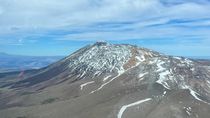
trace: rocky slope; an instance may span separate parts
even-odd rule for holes
[[[66,118],[140,118],[138,117],[147,118],[208,118],[210,115],[208,112],[210,109],[209,102],[210,104],[210,67],[208,66],[187,58],[167,56],[151,50],[131,45],[115,45],[102,42],[98,42],[92,45],[89,45],[77,51],[71,55],[45,68],[36,71],[17,81],[12,81],[8,84],[2,85],[0,93],[0,116],[7,118],[18,118],[22,117],[27,118],[57,118],[59,117]]]

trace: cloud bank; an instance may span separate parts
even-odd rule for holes
[[[60,41],[85,41],[108,40],[112,41],[135,40],[176,40],[176,44],[167,44],[167,46],[173,46],[178,45],[183,48],[185,43],[185,48],[189,48],[194,46],[201,49],[205,48],[210,51],[208,47],[210,43],[210,1],[206,0],[131,0],[0,0],[0,45],[20,45],[26,43],[34,43],[41,40]],[[150,44],[150,46],[156,45],[156,47],[161,45],[164,46],[164,43],[160,44]]]

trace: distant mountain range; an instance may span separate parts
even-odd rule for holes
[[[187,58],[196,59],[201,59],[210,60],[210,56],[187,56]]]
[[[47,66],[52,63],[57,61],[62,58],[64,57],[62,56],[27,56],[17,55],[13,55],[5,53],[0,53],[0,72],[11,71],[21,70],[32,69],[36,69],[41,68]]]
[[[146,48],[129,45],[120,45],[110,44],[103,42],[97,42],[96,44],[89,45],[62,59],[44,68],[16,73],[0,73],[0,117],[5,118],[209,118],[210,114],[210,66],[204,62],[182,57],[168,56]]]
[[[9,54],[2,52],[0,52],[0,72],[16,71],[23,70],[33,69],[37,69],[48,66],[50,64],[59,60],[60,59],[64,58],[64,56],[33,56],[15,55]],[[187,57],[196,60],[198,60],[202,62],[208,63],[209,65],[210,61],[210,57],[206,56],[190,56],[192,57]]]

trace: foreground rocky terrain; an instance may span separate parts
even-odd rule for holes
[[[30,70],[23,73],[16,72],[12,73],[6,73],[0,74],[0,117],[3,118],[86,118],[209,118],[210,114],[210,66],[200,62],[181,57],[177,57],[167,56],[151,50],[131,45],[115,45],[102,42],[99,42],[92,45],[89,45],[79,50],[67,57],[45,68],[34,70]]]

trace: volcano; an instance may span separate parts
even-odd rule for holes
[[[165,55],[152,50],[132,45],[122,44],[111,44],[104,42],[97,42],[94,44],[88,45],[65,58],[44,68],[36,70],[26,71],[24,77],[20,79],[16,77],[18,72],[0,74],[1,81],[0,88],[0,117],[5,118],[92,118],[209,118],[210,104],[210,66],[197,61],[182,57],[177,57]]]

